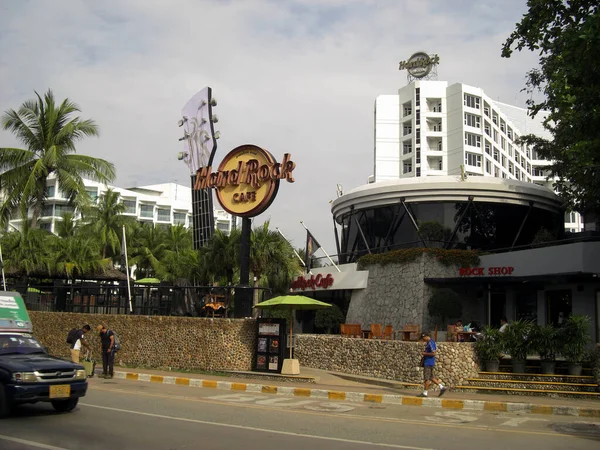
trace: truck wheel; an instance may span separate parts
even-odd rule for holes
[[[77,405],[79,398],[71,398],[73,399],[59,400],[55,400],[51,401],[52,406],[53,406],[56,411],[61,413],[68,412],[72,411]]]
[[[8,403],[4,385],[0,383],[0,419],[1,419],[9,415],[11,409]]]

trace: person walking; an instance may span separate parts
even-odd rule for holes
[[[79,364],[80,360],[80,356],[81,346],[85,347],[89,351],[91,351],[91,347],[85,339],[85,334],[92,329],[89,325],[85,324],[81,329],[74,329],[70,331],[67,337],[67,342],[70,346],[71,359],[75,363]]]
[[[114,334],[111,330],[107,329],[106,325],[98,325],[97,328],[101,341],[103,372],[101,376],[103,378],[113,378],[114,372],[114,357],[115,353],[114,344],[115,341]]]
[[[426,342],[426,345],[423,354],[424,389],[422,393],[418,397],[428,397],[428,390],[432,382],[440,387],[440,391],[439,395],[440,397],[446,392],[447,388],[434,375],[435,359],[437,348],[435,341],[430,337],[429,333],[423,333],[420,338]]]

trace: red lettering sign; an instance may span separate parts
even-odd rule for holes
[[[469,268],[459,268],[459,276],[463,277],[476,276],[482,276],[486,275],[491,276],[511,276],[514,270],[514,267],[503,266],[499,267],[489,267],[486,274],[485,269],[481,267]]]
[[[317,275],[311,275],[310,278],[306,278],[303,276],[298,277],[296,280],[292,281],[291,286],[292,289],[302,289],[300,290],[320,288],[326,289],[333,285],[334,280],[331,273],[324,276],[319,274]]]

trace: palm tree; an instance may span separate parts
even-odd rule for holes
[[[169,251],[173,252],[177,255],[181,254],[181,253],[193,248],[193,241],[192,232],[191,228],[187,229],[182,225],[175,225],[168,228],[167,231],[165,240],[168,247]]]
[[[3,237],[2,243],[4,266],[9,271],[27,278],[31,275],[49,273],[52,265],[49,249],[48,241],[53,235],[45,230],[31,228],[26,222],[21,230],[8,233]]]
[[[54,238],[52,245],[53,254],[51,258],[55,261],[54,272],[61,275],[65,274],[70,278],[74,279],[83,275],[92,275],[96,273],[100,270],[109,267],[111,263],[110,259],[101,259],[99,242],[92,237],[84,236],[71,236],[63,238]]]
[[[276,272],[278,266],[287,265],[287,256],[290,252],[289,244],[285,241],[278,232],[269,230],[269,221],[266,221],[263,225],[252,230],[251,239],[250,269],[255,278],[254,287],[253,305],[258,304],[258,288],[260,284],[262,276],[270,272]]]
[[[217,229],[208,244],[205,260],[216,276],[225,275],[227,280],[227,285],[232,285],[234,274],[239,262],[239,249],[241,234],[240,230],[234,228],[229,235]]]
[[[137,234],[134,238],[133,248],[131,262],[137,266],[136,273],[136,277],[147,277],[153,275],[157,275],[161,273],[161,262],[166,255],[168,247],[166,239],[166,232],[161,226],[155,226],[151,223],[144,223],[138,230]]]
[[[55,222],[55,234],[62,238],[73,237],[75,236],[79,228],[75,219],[74,214],[70,213],[65,213],[61,217],[62,220]]]
[[[122,236],[122,225],[129,219],[122,215],[126,208],[120,200],[120,194],[112,189],[108,189],[99,196],[97,204],[89,206],[83,210],[83,216],[85,224],[82,231],[86,234],[95,236],[100,243],[102,258],[110,257],[114,257],[119,254]]]
[[[83,177],[106,183],[112,181],[115,176],[114,165],[102,159],[76,154],[75,144],[85,137],[98,135],[98,126],[91,120],[83,120],[72,115],[80,111],[79,107],[67,98],[60,105],[56,104],[52,91],[48,90],[43,98],[36,92],[37,99],[29,100],[23,103],[17,111],[10,109],[0,119],[2,127],[16,135],[17,139],[24,144],[25,148],[0,148],[0,185],[5,201],[0,207],[0,214],[3,220],[9,219],[17,208],[25,220],[30,208],[32,212],[30,226],[35,229],[46,198],[46,181],[51,174],[55,175],[61,190],[75,207],[82,207],[89,198],[86,192]]]

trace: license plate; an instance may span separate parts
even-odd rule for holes
[[[49,398],[67,398],[69,397],[71,392],[70,387],[72,386],[68,385],[53,385],[49,387]]]

